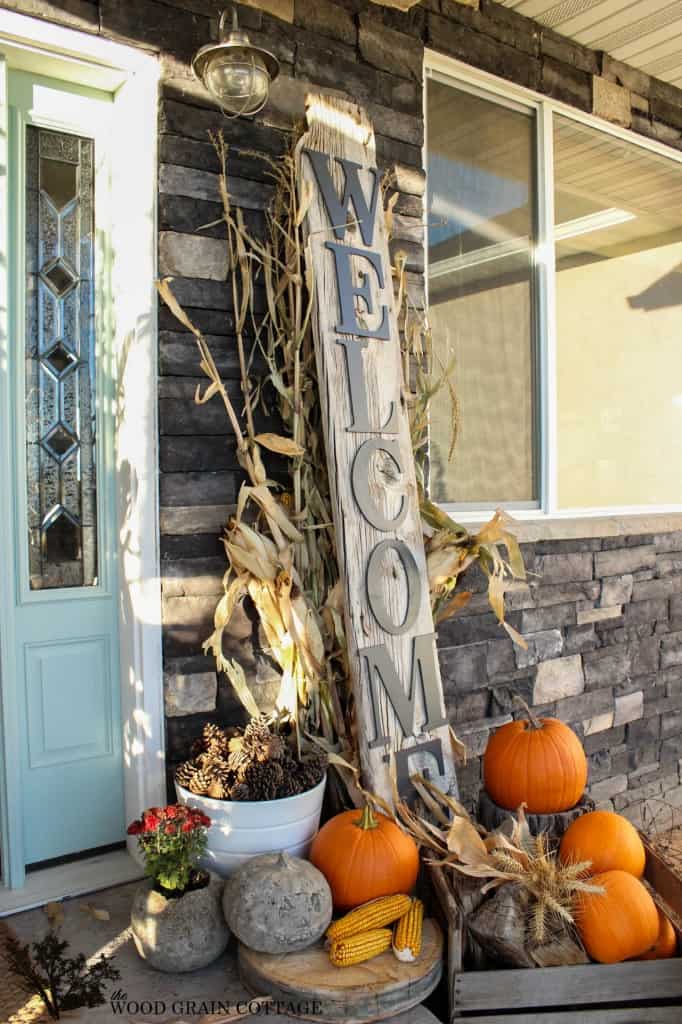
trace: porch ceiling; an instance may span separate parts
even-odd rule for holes
[[[504,5],[523,15],[530,17],[562,34],[593,49],[606,51],[614,57],[662,80],[682,87],[682,3],[669,0],[500,0]]]

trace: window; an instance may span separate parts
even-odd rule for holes
[[[642,144],[627,133],[596,127],[593,119],[566,114],[549,101],[500,96],[431,71],[427,84],[428,284],[436,363],[451,368],[450,379],[457,397],[457,441],[450,459],[452,401],[444,388],[435,399],[431,424],[431,491],[436,500],[472,510],[501,506],[558,513],[651,509],[682,505],[682,161],[657,146]]]

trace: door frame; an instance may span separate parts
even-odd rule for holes
[[[159,62],[155,57],[130,47],[12,12],[0,10],[0,523],[14,531],[15,514],[11,478],[12,456],[10,437],[11,381],[7,372],[8,326],[8,193],[7,77],[10,70],[24,70],[112,93],[115,130],[120,133],[122,158],[113,169],[112,208],[122,213],[113,220],[111,248],[119,257],[112,266],[113,347],[117,373],[115,411],[116,522],[119,556],[118,622],[125,814],[130,821],[147,806],[165,803],[165,770],[158,491],[156,267],[157,263],[157,121]],[[0,842],[4,889],[22,889],[25,879],[19,770],[14,616],[15,570],[0,573],[0,722],[4,755],[0,760]]]

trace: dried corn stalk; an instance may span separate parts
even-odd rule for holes
[[[265,157],[275,196],[267,213],[264,240],[248,230],[240,210],[231,205],[227,175],[228,149],[221,134],[211,137],[220,161],[220,189],[241,379],[243,409],[235,410],[206,341],[174,297],[169,279],[159,283],[160,294],[175,316],[195,337],[207,386],[194,395],[198,405],[219,397],[235,434],[238,460],[247,476],[223,539],[228,564],[222,595],[215,610],[213,631],[205,644],[252,716],[258,709],[240,664],[223,653],[237,607],[248,597],[256,609],[269,651],[282,673],[276,712],[294,721],[298,736],[322,746],[354,800],[359,796],[353,700],[345,685],[348,674],[343,614],[343,589],[337,565],[310,321],[313,297],[312,281],[305,267],[302,228],[311,194],[298,195],[293,148],[277,160]],[[422,509],[433,607],[437,622],[454,613],[469,600],[466,592],[454,594],[460,575],[476,560],[490,576],[490,600],[501,622],[504,618],[504,588],[508,579],[525,577],[519,549],[500,513],[474,537],[449,519],[424,497],[429,400],[438,388],[448,386],[453,402],[453,445],[456,438],[457,409],[450,366],[433,371],[430,331],[425,315],[409,302],[404,258],[399,253],[394,271],[413,441],[422,495]],[[268,477],[262,452],[286,458],[290,484],[287,490]],[[256,432],[257,412],[277,415],[283,433]],[[267,367],[261,380],[253,377],[252,366],[256,353]],[[255,288],[264,294],[265,312],[256,316]],[[391,220],[395,197],[387,201],[387,220]],[[497,549],[505,544],[510,556],[504,561]],[[417,367],[412,387],[409,382],[412,367]]]

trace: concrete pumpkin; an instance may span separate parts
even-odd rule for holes
[[[599,873],[612,870],[623,870],[638,878],[642,877],[645,866],[646,855],[644,846],[634,826],[625,817],[610,811],[597,810],[586,814],[574,821],[569,827],[562,838],[559,855],[564,864],[591,861],[591,873]]]
[[[419,854],[415,841],[387,816],[372,811],[368,804],[362,812],[355,810],[343,812],[330,819],[322,828],[314,839],[310,852],[310,859],[325,876],[331,888],[334,906],[338,910],[348,910],[379,897],[410,892],[415,885],[419,868]]]
[[[581,893],[575,915],[576,924],[585,949],[592,959],[605,964],[610,964],[639,957],[655,944],[659,931],[659,920],[656,905],[641,881],[625,871],[614,870],[593,876],[592,883],[603,888],[603,893]]]
[[[244,945],[255,951],[274,954],[295,952],[306,948],[316,942],[323,935],[331,920],[332,912],[332,898],[330,889],[322,873],[308,861],[283,853],[259,855],[244,863],[231,877],[224,888],[223,905],[225,916],[231,930]]]
[[[524,703],[526,718],[513,721],[500,727],[489,740],[483,760],[485,790],[498,805],[508,810],[515,810],[524,802],[529,813],[547,814],[565,811],[574,806],[583,794],[587,779],[587,760],[579,739],[569,726],[554,718],[537,718]]]

